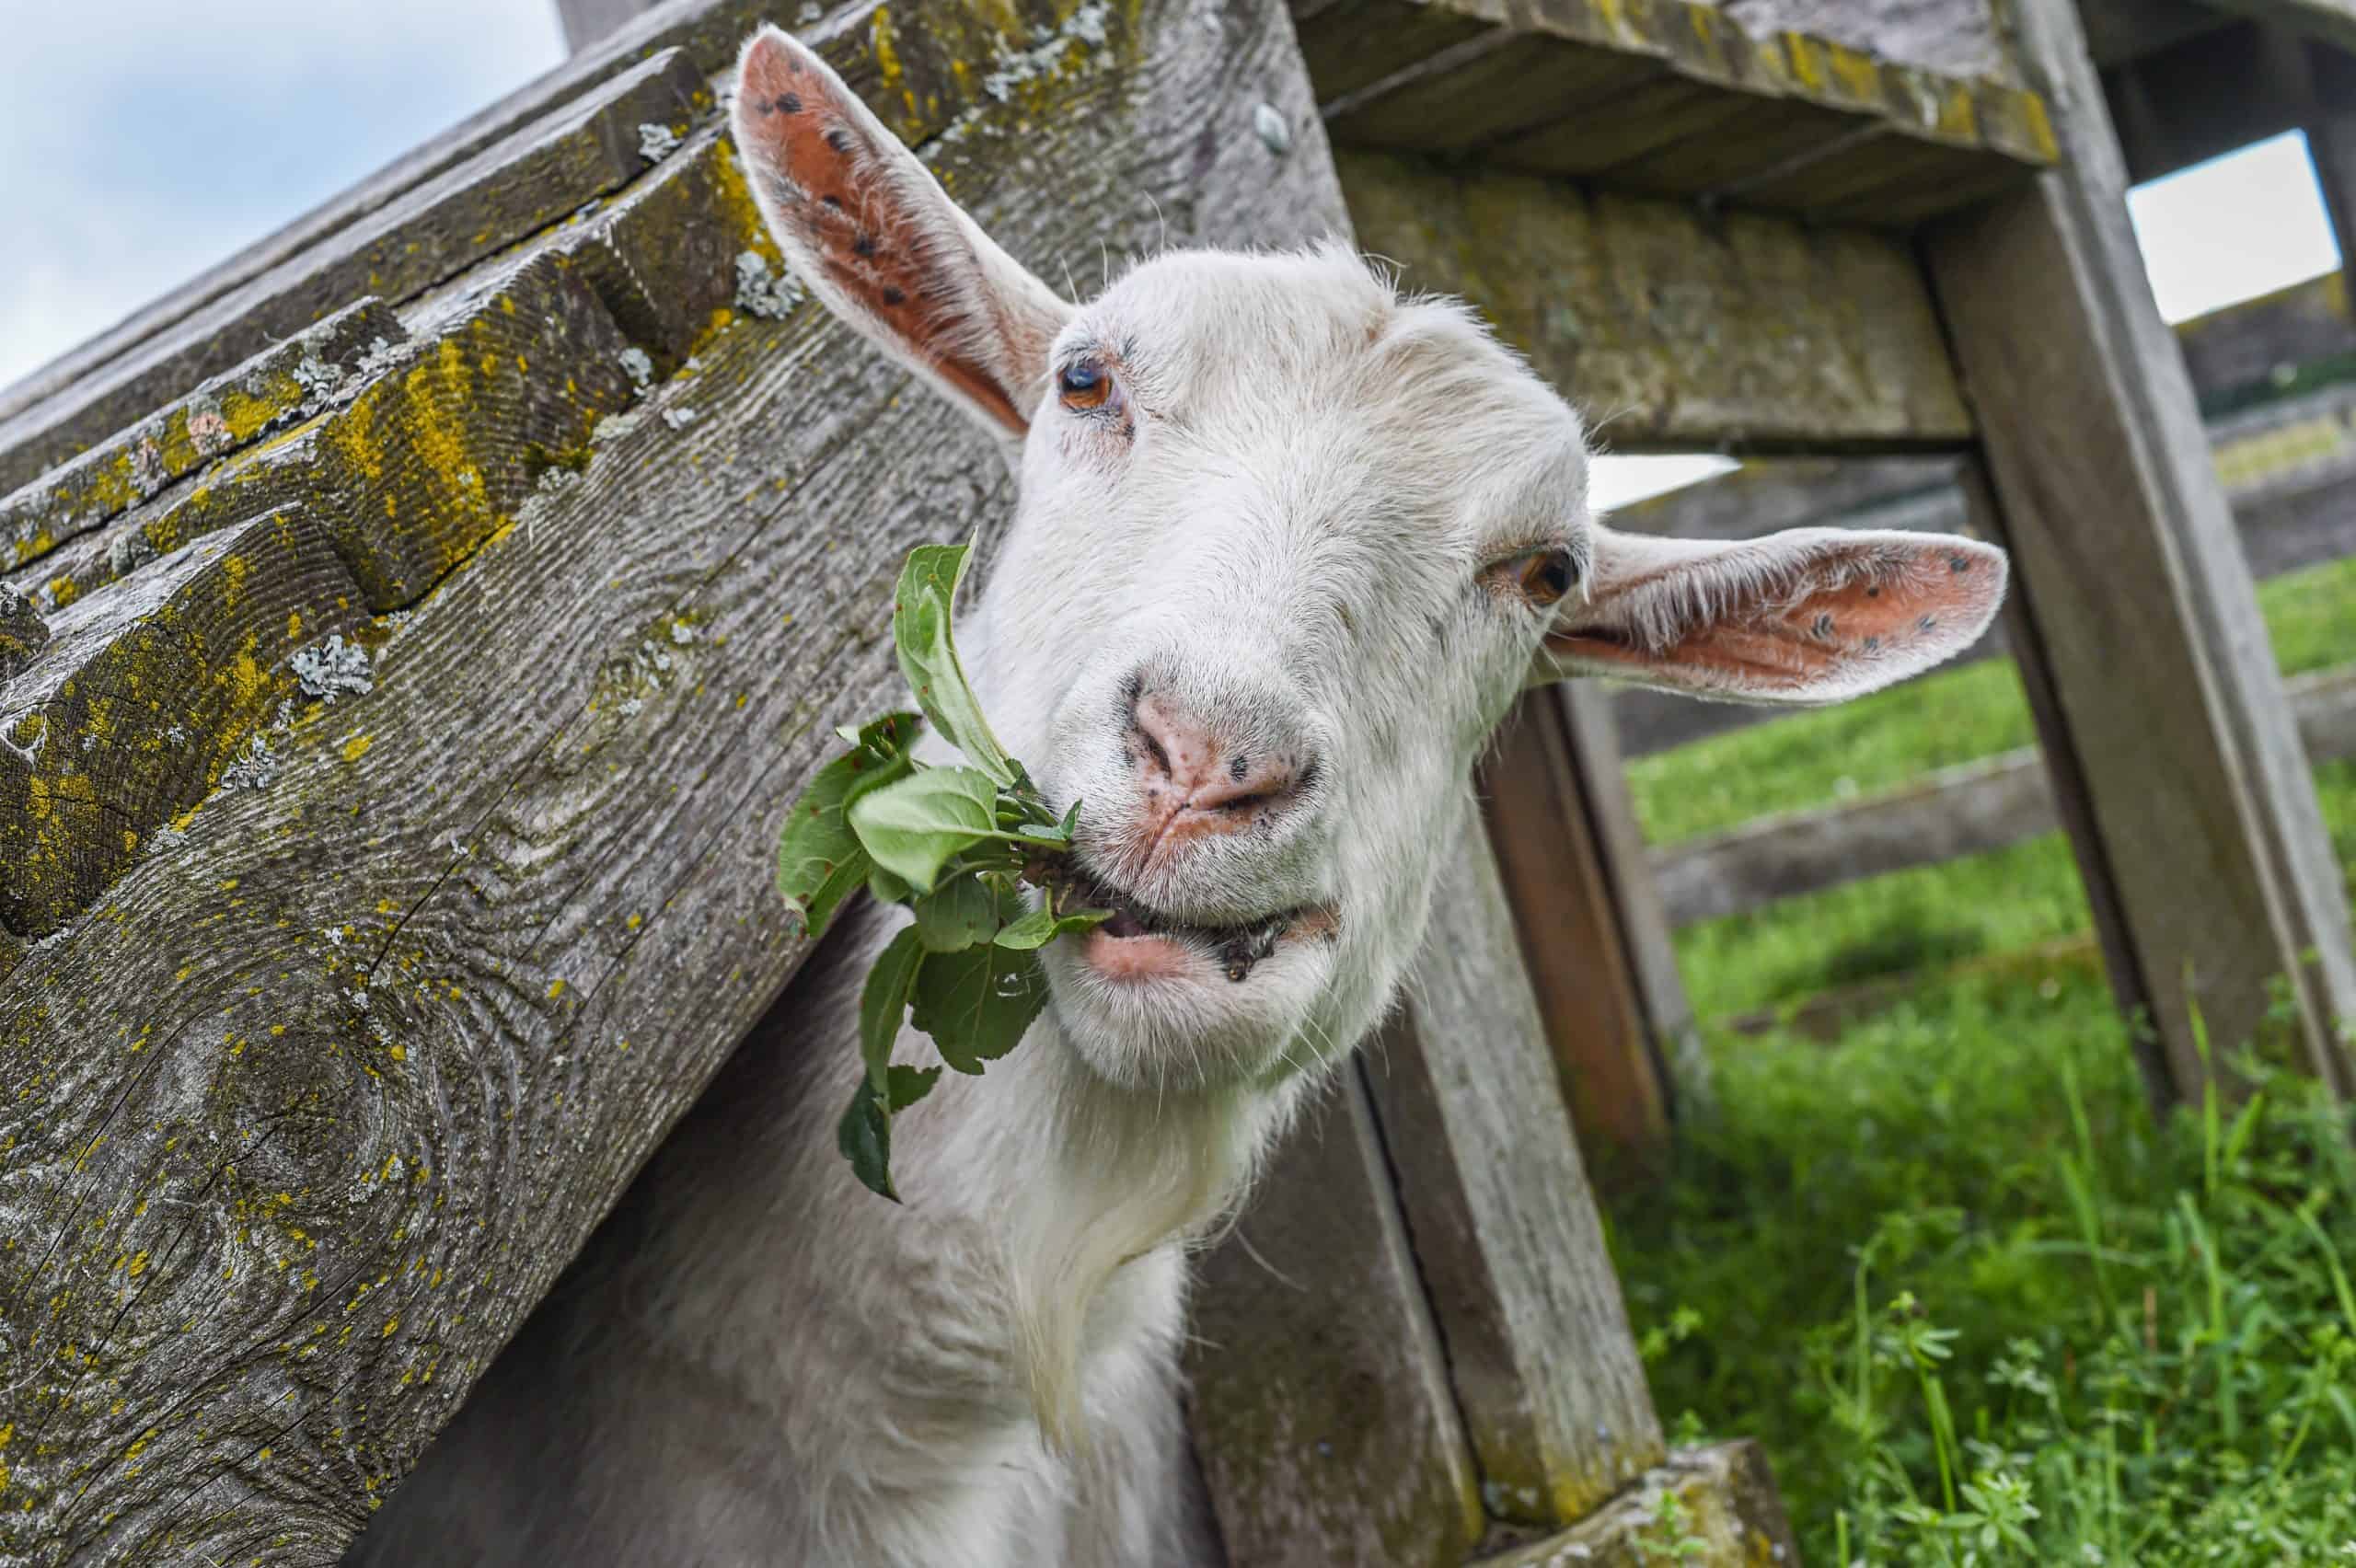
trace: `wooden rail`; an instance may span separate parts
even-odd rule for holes
[[[1784,899],[1868,878],[1983,853],[2055,830],[2061,826],[2043,760],[2035,747],[1937,771],[1901,790],[1871,798],[1758,819],[1724,833],[1658,847],[1650,857],[1669,919],[1679,926],[1745,913]],[[2287,683],[2308,758],[2316,763],[2356,755],[2356,667],[2313,674]]]

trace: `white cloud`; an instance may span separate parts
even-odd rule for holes
[[[191,6],[179,0],[112,0],[101,9],[40,0],[5,0],[6,49],[0,49],[0,386],[14,380],[561,61],[564,53],[553,0],[230,0]]]

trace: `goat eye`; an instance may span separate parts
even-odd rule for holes
[[[1577,561],[1567,548],[1553,548],[1525,552],[1498,562],[1491,571],[1492,579],[1501,586],[1508,587],[1536,607],[1549,607],[1565,596],[1578,580]]]
[[[1093,361],[1082,361],[1063,368],[1057,378],[1059,398],[1064,407],[1074,411],[1089,411],[1103,407],[1112,393],[1113,378],[1104,367]]]

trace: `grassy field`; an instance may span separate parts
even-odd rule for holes
[[[1622,1201],[1611,1236],[1662,1412],[1685,1435],[1749,1433],[1767,1442],[1809,1562],[1852,1563],[2307,1564],[2356,1559],[2356,1126],[2306,1086],[2244,1061],[2261,1090],[2245,1107],[2203,1107],[2154,1125],[2097,963],[2083,942],[2088,916],[2066,845],[2056,836],[1965,861],[1856,884],[1680,932],[1680,955],[1699,1013],[1716,1019],[1877,976],[1913,974],[1905,1001],[1826,1043],[1780,1032],[1754,1038],[1710,1031],[1720,1112],[1688,1133],[1669,1182]],[[1990,663],[1854,705],[1709,740],[1632,768],[1640,813],[1656,840],[1715,831],[1753,815],[1894,787],[1929,769],[2028,744],[2031,728],[2009,665]],[[2356,660],[2356,560],[2268,583],[2263,593],[2279,659],[2292,674]],[[2356,762],[2317,770],[2341,864],[2356,871]]]
[[[1834,1047],[1787,1038],[1748,1041],[1717,1052],[1721,1114],[1690,1139],[1672,1182],[1614,1216],[1613,1242],[1660,1411],[1682,1435],[1750,1434],[1767,1443],[1807,1562],[1887,1563],[2314,1564],[2356,1558],[2356,1168],[2349,1124],[2302,1082],[2276,1081],[2246,1111],[2152,1126],[2105,984],[2084,966],[2063,966],[2039,982],[1946,986],[1854,1030]]]

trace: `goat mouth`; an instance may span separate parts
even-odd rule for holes
[[[1331,940],[1338,932],[1338,916],[1326,905],[1301,904],[1235,923],[1207,924],[1184,921],[1158,910],[1087,872],[1080,870],[1073,880],[1074,890],[1092,905],[1114,912],[1091,935],[1120,944],[1161,939],[1204,950],[1218,963],[1230,982],[1240,983],[1289,935],[1314,935]]]

